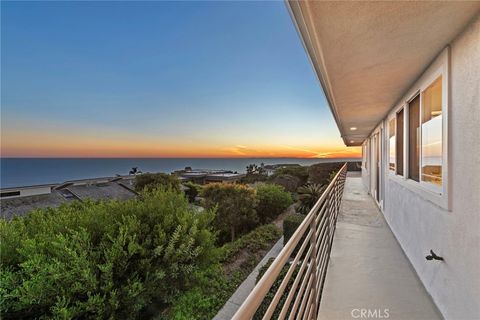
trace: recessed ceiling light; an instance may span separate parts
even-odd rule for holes
[[[350,127],[350,130],[353,131],[357,130],[357,127]]]
[[[350,143],[354,143],[354,141],[352,140],[350,140]]]

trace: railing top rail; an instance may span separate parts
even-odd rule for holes
[[[240,307],[232,319],[235,320],[240,320],[251,319],[255,313],[280,273],[282,269],[287,262],[295,248],[302,238],[309,226],[311,222],[315,217],[317,211],[319,210],[331,191],[334,187],[336,182],[343,171],[346,170],[347,164],[345,163],[336,174],[315,204],[284,247],[252,291]]]

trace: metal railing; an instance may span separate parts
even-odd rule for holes
[[[335,228],[346,177],[347,163],[345,163],[329,184],[319,199],[270,266],[247,298],[232,319],[241,320],[250,319],[255,315],[255,318],[269,319],[273,317],[277,319],[316,319],[317,315],[331,250]],[[271,300],[264,314],[255,314],[264,300]],[[273,284],[282,281],[274,292]]]

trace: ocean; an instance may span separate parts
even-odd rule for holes
[[[247,164],[259,164],[291,164],[310,165],[319,163],[354,160],[359,159],[338,159],[266,158],[1,158],[0,187],[3,188],[24,186],[41,184],[60,183],[68,180],[72,180],[120,175],[127,175],[132,167],[136,167],[143,172],[162,172],[169,173],[189,166],[195,169],[223,169],[245,173]]]

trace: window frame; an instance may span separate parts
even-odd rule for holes
[[[403,175],[395,174],[388,174],[389,178],[418,194],[429,201],[445,209],[450,210],[450,205],[449,160],[449,149],[448,122],[450,107],[449,93],[451,89],[449,83],[450,83],[449,74],[450,49],[446,48],[434,61],[427,69],[421,77],[412,85],[403,98],[391,111],[386,119],[390,119],[403,109],[404,111],[404,130],[403,134],[404,138],[403,153]],[[408,103],[420,94],[420,118],[423,111],[423,98],[422,93],[441,76],[442,78],[442,184],[441,188],[430,183],[421,180],[421,177],[419,182],[408,178],[410,170],[409,165],[409,108]],[[420,140],[419,169],[421,175],[422,161],[422,140]],[[422,124],[420,123],[419,133],[422,138]]]
[[[405,121],[406,113],[406,106],[402,104],[393,114],[395,118],[396,124],[396,142],[395,172],[394,172],[396,176],[404,176],[405,174],[405,149],[406,127],[406,119]],[[403,112],[402,117],[402,127],[403,125],[401,138],[402,140],[402,172],[400,175],[398,168],[398,159],[399,155],[397,151],[398,151],[398,141],[400,137],[398,133],[398,123],[399,115],[402,111]]]
[[[406,135],[406,140],[404,141],[407,145],[407,166],[408,170],[407,170],[405,175],[407,179],[416,182],[414,183],[419,183],[420,181],[421,163],[420,158],[421,160],[421,147],[422,143],[421,139],[422,137],[420,116],[421,118],[421,102],[422,98],[421,91],[419,88],[410,98],[406,103],[406,107],[408,110],[408,117],[405,119],[407,124],[406,129],[407,130]],[[418,181],[414,179],[410,176],[411,171],[410,164],[410,117],[412,101],[418,98],[418,125],[417,140],[419,140],[419,144],[417,154],[418,152]]]
[[[389,174],[391,174],[395,175],[397,171],[397,154],[396,149],[397,129],[396,131],[397,122],[396,113],[394,113],[394,114],[387,118],[387,131],[386,133],[388,149],[387,154],[387,167]],[[391,132],[390,131],[391,127],[390,126],[390,122],[394,120],[394,137],[393,135],[395,147],[394,145],[395,152],[395,156],[393,160],[394,167],[393,170],[390,167],[390,162],[391,148],[390,139],[393,137],[390,137]]]
[[[443,190],[443,186],[444,182],[443,177],[443,165],[444,161],[443,150],[445,142],[443,132],[445,129],[446,124],[445,124],[443,119],[444,111],[446,107],[444,100],[444,83],[442,74],[438,72],[439,70],[434,73],[438,75],[437,77],[433,77],[432,81],[425,85],[420,89],[420,110],[419,118],[420,124],[419,129],[420,140],[419,153],[419,182],[421,186],[433,192],[441,195],[444,191]],[[423,95],[426,90],[437,81],[439,77],[442,77],[442,139],[442,187],[423,181],[422,180],[423,154],[423,129],[422,116],[424,112],[424,97]]]
[[[364,168],[366,173],[368,174],[369,172],[369,139],[367,138],[364,142],[363,146],[362,155],[364,159]]]

